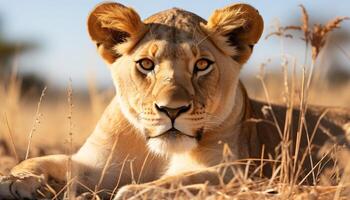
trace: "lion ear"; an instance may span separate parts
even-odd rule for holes
[[[262,33],[263,29],[263,20],[258,11],[253,7],[249,5],[245,4],[235,4],[215,11],[209,18],[207,23],[204,27],[217,46],[223,50],[227,54],[232,56],[236,61],[242,64],[246,62],[252,53],[253,47],[258,41]]]
[[[141,20],[138,14],[133,9],[118,3],[104,3],[97,6],[90,14],[88,18],[88,31],[91,38],[96,44],[99,52],[102,57],[110,64],[114,62],[121,54],[126,53],[129,49],[126,47],[136,43],[145,32],[146,26]],[[123,52],[116,51],[116,45],[124,44]],[[129,45],[125,45],[126,42]]]

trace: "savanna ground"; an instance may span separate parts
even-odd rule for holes
[[[16,163],[27,158],[50,154],[73,152],[78,149],[91,132],[104,109],[114,94],[113,88],[102,90],[98,90],[93,80],[88,81],[89,89],[87,93],[72,91],[68,83],[66,92],[53,91],[49,88],[43,90],[41,95],[22,95],[21,90],[21,81],[16,75],[16,66],[14,65],[11,77],[0,83],[0,174],[7,174]],[[269,68],[271,64],[268,60],[260,66],[260,72],[249,76],[243,76],[242,80],[248,90],[249,97],[275,103],[283,104],[289,107],[298,107],[304,112],[310,104],[333,106],[350,108],[350,80],[335,84],[322,76],[321,70],[323,62],[319,62],[327,51],[321,51],[327,44],[327,35],[338,27],[345,18],[337,18],[324,25],[309,25],[307,12],[303,8],[301,26],[278,27],[270,37],[279,37],[281,41],[292,39],[299,40],[299,38],[291,38],[290,31],[300,31],[303,35],[303,41],[305,45],[305,59],[304,64],[298,64],[292,56],[281,53],[280,67],[273,70]],[[150,185],[137,189],[140,191],[134,198],[144,198],[151,197],[157,199],[169,199],[169,194],[171,198],[186,199],[287,199],[350,199],[350,153],[346,151],[335,151],[333,157],[337,161],[334,168],[337,173],[331,175],[332,182],[327,181],[330,177],[322,177],[312,173],[314,177],[314,185],[308,186],[303,185],[301,181],[295,178],[297,173],[292,170],[294,161],[292,153],[285,146],[290,145],[289,141],[283,141],[280,149],[276,150],[280,152],[280,156],[272,158],[276,163],[272,178],[268,179],[262,178],[258,179],[250,177],[249,161],[245,163],[247,169],[239,174],[229,183],[216,186],[211,186],[206,183],[188,186],[183,186],[174,182],[174,186],[169,189],[163,189],[155,185]],[[350,60],[350,51],[340,49],[346,57]],[[229,165],[217,167],[229,171]],[[350,134],[350,122],[347,133]],[[194,188],[197,193],[191,193]],[[304,152],[307,158],[309,153]],[[315,162],[315,167],[320,168]],[[301,121],[301,126],[305,125]]]

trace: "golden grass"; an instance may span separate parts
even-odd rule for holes
[[[328,89],[320,82],[311,82],[312,78],[315,62],[327,38],[327,34],[339,26],[340,22],[347,18],[338,18],[325,25],[315,25],[312,29],[308,24],[308,15],[304,7],[302,7],[302,26],[290,26],[279,28],[277,32],[270,34],[291,37],[286,31],[291,29],[303,31],[306,46],[311,45],[311,66],[301,65],[301,73],[297,73],[297,67],[295,62],[288,62],[286,57],[281,65],[283,73],[277,76],[265,73],[264,64],[261,68],[261,71],[255,80],[247,80],[246,85],[253,97],[267,101],[269,105],[268,109],[272,114],[274,119],[273,123],[277,124],[277,120],[270,105],[273,101],[287,106],[288,110],[285,117],[285,127],[278,127],[279,133],[283,139],[276,158],[264,159],[259,160],[261,166],[254,166],[252,160],[237,161],[233,163],[225,162],[210,169],[216,171],[221,184],[214,186],[207,182],[193,185],[183,185],[176,179],[170,181],[170,186],[165,189],[163,181],[139,185],[132,185],[134,190],[129,199],[260,199],[350,199],[350,153],[345,150],[340,150],[330,147],[324,155],[332,156],[338,161],[334,167],[339,171],[335,182],[324,185],[319,184],[323,178],[313,170],[307,174],[313,178],[313,186],[303,185],[303,181],[297,178],[301,171],[301,165],[297,163],[293,157],[300,157],[298,149],[302,135],[302,129],[306,123],[304,115],[309,104],[317,104],[350,107],[350,84],[336,88]],[[8,84],[0,84],[0,98],[2,102],[0,109],[0,115],[4,119],[0,124],[0,174],[6,174],[18,161],[26,158],[48,154],[63,153],[72,154],[84,141],[93,128],[108,100],[112,95],[97,90],[92,79],[89,83],[89,102],[83,97],[75,96],[70,82],[66,95],[54,95],[50,97],[50,89],[44,90],[37,103],[25,98],[20,98],[20,81],[16,76],[16,66]],[[298,106],[302,112],[299,121],[298,134],[294,153],[290,152],[290,138],[292,114],[292,108]],[[71,166],[68,162],[67,183],[63,190],[58,192],[54,199],[67,190],[67,198],[71,200],[70,184],[76,180],[71,177]],[[268,162],[274,163],[273,175],[270,179],[262,178],[262,166]],[[301,154],[302,160],[310,159],[311,144],[315,130],[308,139],[310,143],[308,149]],[[98,185],[94,188],[86,188],[93,194],[92,198],[97,199],[102,188]],[[231,170],[235,175],[231,181],[224,183],[223,175]],[[246,170],[238,171],[232,166],[243,165]],[[312,163],[313,169],[321,168],[320,163]],[[100,184],[106,174],[104,169],[99,180]],[[108,192],[115,195],[116,190]],[[258,82],[260,87],[255,87]],[[348,129],[350,135],[350,123]],[[49,93],[44,97],[45,92]],[[282,82],[284,87],[280,87]],[[319,121],[323,118],[322,114]]]

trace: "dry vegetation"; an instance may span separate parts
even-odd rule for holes
[[[94,86],[93,82],[89,83],[89,100],[76,94],[69,87],[66,95],[51,94],[50,89],[45,89],[35,102],[31,100],[20,96],[20,83],[14,71],[9,83],[0,85],[0,97],[1,101],[0,112],[1,117],[0,130],[0,173],[6,174],[19,161],[29,157],[56,153],[71,152],[78,148],[91,131],[108,100],[112,96],[110,92],[99,93]],[[208,183],[204,183],[193,185],[183,185],[176,180],[171,181],[170,190],[162,187],[163,183],[156,183],[134,186],[135,192],[132,199],[146,199],[150,197],[156,199],[299,199],[350,199],[350,153],[345,150],[334,150],[325,152],[337,161],[334,167],[336,175],[332,174],[333,183],[327,182],[330,177],[322,177],[312,171],[309,174],[313,176],[314,184],[310,186],[303,185],[303,181],[296,178],[301,170],[292,157],[299,157],[290,152],[289,128],[285,126],[283,134],[283,142],[278,150],[279,156],[267,162],[275,162],[273,177],[269,179],[261,178],[261,167],[267,161],[261,160],[261,166],[255,166],[251,160],[232,163],[225,162],[221,165],[212,168],[218,172],[219,177],[227,171],[233,170],[236,175],[229,183],[213,186]],[[327,35],[334,29],[339,27],[341,22],[348,18],[337,18],[324,25],[309,26],[307,11],[302,6],[302,25],[281,27],[269,36],[276,35],[283,39],[293,36],[288,32],[292,29],[302,31],[307,52],[311,47],[310,57],[311,61],[309,65],[305,60],[305,65],[299,66],[293,60],[282,57],[282,73],[277,76],[266,73],[264,68],[266,64],[262,65],[260,74],[253,80],[247,78],[246,83],[251,96],[271,102],[284,103],[289,109],[285,117],[286,122],[291,120],[291,107],[299,107],[304,114],[309,104],[319,104],[337,106],[350,107],[350,84],[334,88],[330,88],[313,79],[314,71],[319,54],[327,40]],[[298,134],[301,135],[302,127],[307,123],[301,114]],[[244,171],[236,171],[231,165],[244,165]],[[301,152],[304,158],[309,157],[308,152]],[[320,168],[317,162],[314,168]],[[348,129],[350,135],[350,123]],[[227,156],[231,156],[227,150]],[[98,192],[95,197],[98,198]]]

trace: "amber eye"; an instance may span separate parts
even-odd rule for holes
[[[141,59],[137,61],[136,62],[138,68],[141,72],[146,73],[153,70],[154,68],[154,62],[151,60],[147,58],[142,58],[144,59]]]
[[[195,66],[195,70],[200,71],[204,71],[210,68],[210,67],[214,62],[208,59],[202,58],[203,59],[199,59],[196,63]]]

